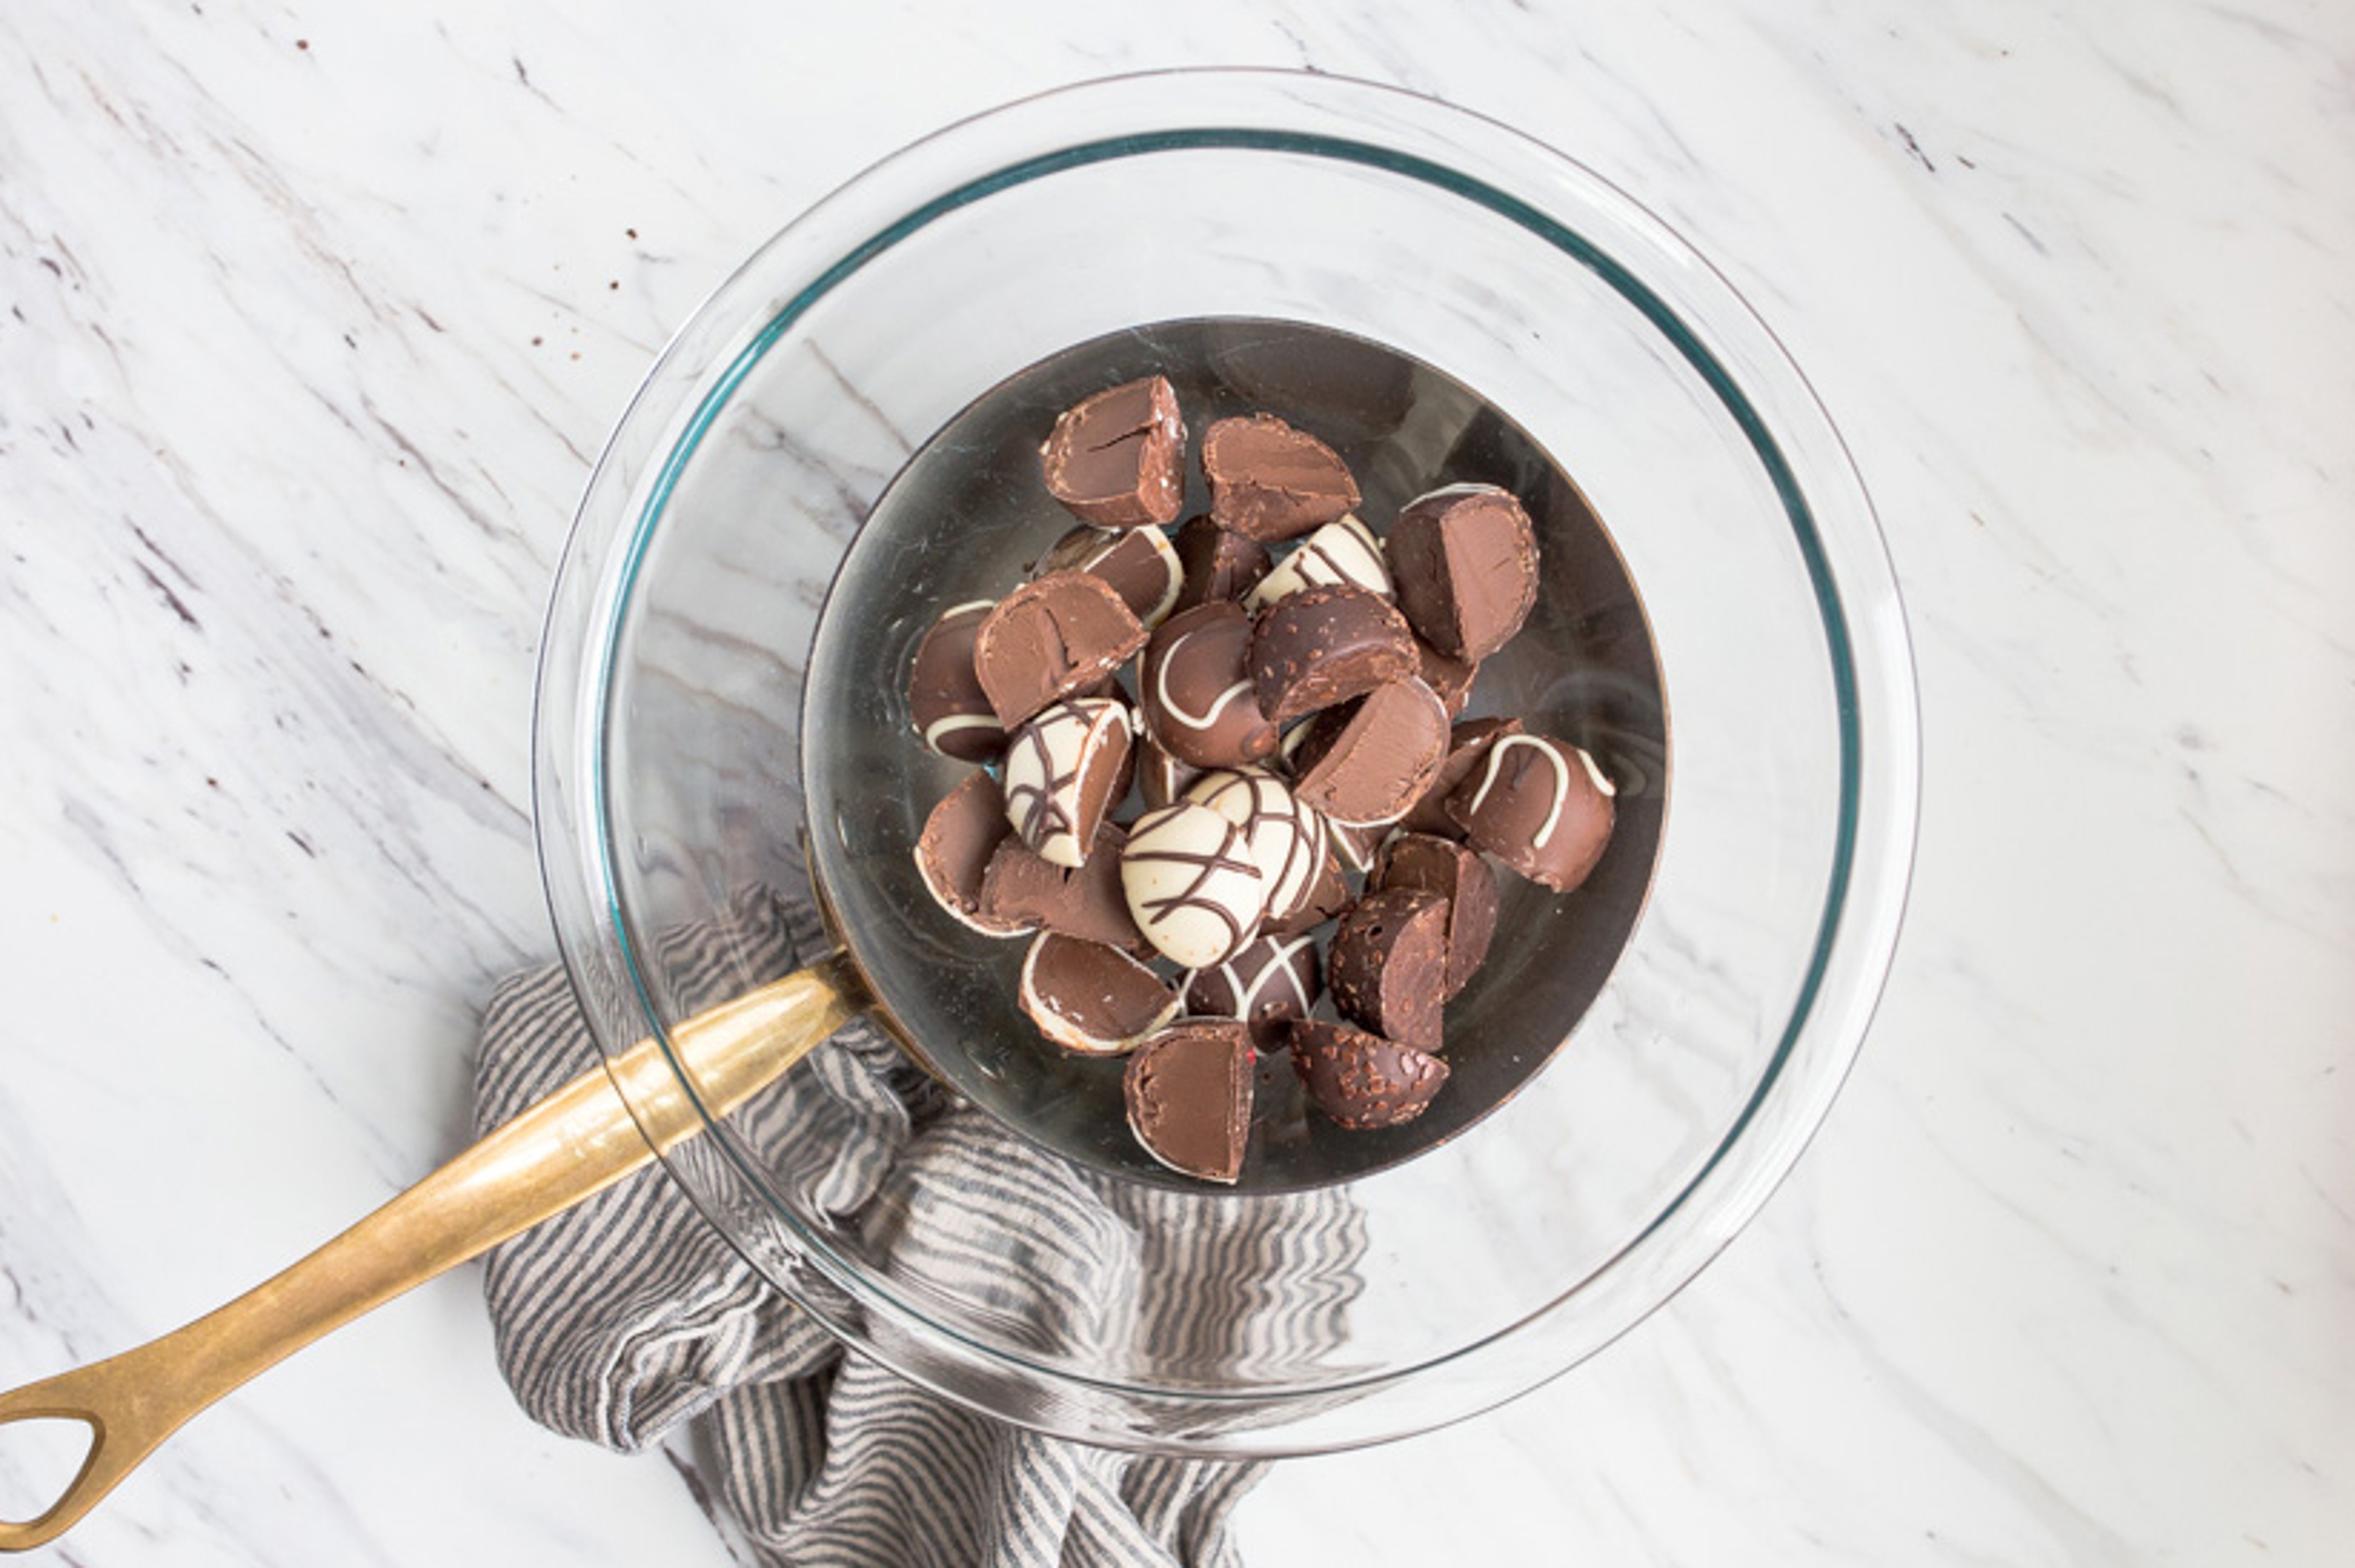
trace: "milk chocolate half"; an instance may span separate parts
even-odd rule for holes
[[[1400,613],[1381,597],[1357,587],[1332,585],[1306,589],[1280,600],[1259,617],[1252,640],[1249,667],[1262,713],[1278,724],[1360,696],[1384,684],[1414,675],[1418,662],[1412,632]]]
[[[1125,703],[1108,699],[1058,699],[1015,731],[1003,765],[1003,785],[1008,818],[1024,845],[1051,863],[1071,867],[1082,864],[1109,807],[1125,793],[1131,775],[1132,721]]]
[[[1476,847],[1497,857],[1510,869],[1558,892],[1574,890],[1589,875],[1605,849],[1614,818],[1614,786],[1586,752],[1566,741],[1542,735],[1515,734],[1499,737],[1487,748],[1484,760],[1447,798],[1446,807]]]
[[[1313,937],[1263,935],[1220,964],[1189,972],[1185,978],[1184,1003],[1189,1014],[1239,1019],[1247,1025],[1255,1046],[1263,1051],[1281,1050],[1286,1041],[1285,1024],[1307,1017],[1322,991],[1322,966]]]
[[[1508,491],[1487,485],[1455,485],[1433,492],[1409,504],[1394,520],[1385,542],[1400,606],[1421,636],[1441,653],[1476,664],[1500,649],[1519,629],[1535,603],[1539,552],[1533,525],[1518,499]]]
[[[1182,568],[1167,535],[1157,528],[1142,528],[1111,532],[1082,525],[1067,533],[1050,549],[1036,575],[1068,570],[1082,571],[1103,579],[1116,592],[1141,623],[1149,629],[1160,624],[1173,610],[1182,583]]]
[[[1327,955],[1327,986],[1342,1016],[1387,1039],[1435,1052],[1442,1047],[1442,1014],[1447,974],[1447,900],[1424,891],[1401,888],[1369,892],[1343,914]]]
[[[1087,572],[1064,570],[1019,586],[989,612],[976,631],[974,651],[975,672],[1000,725],[1009,731],[1055,699],[1083,691],[1109,678],[1147,639],[1144,626],[1108,582]]]
[[[1019,981],[1018,1004],[1049,1040],[1080,1054],[1106,1055],[1126,1051],[1176,1018],[1180,1003],[1176,987],[1130,955],[1114,947],[1050,932],[1039,933],[1027,953]]]
[[[1497,716],[1461,721],[1452,727],[1448,755],[1414,806],[1400,820],[1399,827],[1405,831],[1460,839],[1465,830],[1446,809],[1446,799],[1485,757],[1487,747],[1502,735],[1520,732],[1524,727],[1518,718]]]
[[[1007,737],[976,674],[974,655],[977,633],[995,603],[986,600],[954,606],[942,613],[918,644],[911,663],[908,690],[911,720],[924,744],[937,753],[961,761],[982,763],[993,761],[1002,752]]]
[[[1348,708],[1328,709],[1312,722],[1327,734],[1313,734],[1301,750],[1294,790],[1298,798],[1337,824],[1353,825],[1383,824],[1401,816],[1427,790],[1447,755],[1451,731],[1443,701],[1422,679],[1411,676],[1375,688]]]
[[[1349,1130],[1369,1130],[1404,1125],[1422,1114],[1444,1085],[1450,1072],[1444,1061],[1424,1051],[1345,1025],[1309,1020],[1290,1024],[1291,1059],[1310,1099],[1336,1124]]]
[[[1264,544],[1222,529],[1207,514],[1191,518],[1178,528],[1175,547],[1185,579],[1173,611],[1181,611],[1212,601],[1241,601],[1271,570],[1271,555]]]
[[[1211,516],[1227,530],[1263,541],[1288,540],[1335,520],[1357,507],[1359,489],[1344,461],[1327,443],[1270,414],[1259,413],[1241,418],[1215,421],[1205,433],[1201,461],[1210,494]]]
[[[1390,839],[1382,848],[1371,880],[1376,890],[1415,890],[1447,900],[1445,996],[1450,998],[1461,993],[1486,958],[1495,933],[1498,912],[1498,892],[1494,870],[1476,850],[1449,838],[1422,834],[1401,834]]]
[[[1235,1019],[1183,1019],[1144,1042],[1130,1058],[1123,1081],[1128,1124],[1142,1147],[1160,1163],[1183,1174],[1221,1183],[1235,1182],[1242,1168],[1251,1122],[1255,1058],[1244,1023]]]
[[[1164,377],[1153,376],[1095,393],[1060,415],[1040,451],[1048,491],[1082,520],[1101,528],[1130,528],[1175,522],[1183,503],[1183,464],[1186,433],[1175,390]]]
[[[987,773],[974,772],[962,780],[930,813],[913,852],[922,880],[936,901],[958,922],[986,935],[1006,936],[1025,933],[1032,925],[1007,914],[984,913],[983,891],[986,869],[1000,844],[1007,840],[1011,831],[1000,786]]]
[[[1281,736],[1277,725],[1262,713],[1249,664],[1254,628],[1250,615],[1238,604],[1220,600],[1174,614],[1151,636],[1142,663],[1141,697],[1146,726],[1158,745],[1177,758],[1201,767],[1234,767],[1272,755]]]
[[[1100,826],[1084,866],[1074,868],[1054,865],[1025,848],[1010,831],[992,853],[982,878],[978,918],[997,923],[1009,932],[1042,928],[1142,955],[1152,952],[1130,913],[1121,882],[1120,863],[1127,835],[1109,821]]]

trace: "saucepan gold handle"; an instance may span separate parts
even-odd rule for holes
[[[394,1296],[587,1199],[703,1126],[703,1114],[722,1115],[777,1078],[866,1005],[864,987],[847,960],[838,955],[704,1013],[574,1079],[326,1244],[244,1296],[166,1336],[108,1360],[0,1395],[0,1424],[43,1418],[84,1423],[91,1430],[90,1455],[56,1504],[28,1522],[0,1521],[0,1552],[25,1551],[62,1534],[185,1421],[280,1360]],[[666,1056],[673,1054],[698,1092],[691,1098]]]

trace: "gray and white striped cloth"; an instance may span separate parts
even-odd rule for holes
[[[659,1169],[646,1170],[494,1252],[485,1285],[502,1370],[527,1413],[552,1429],[626,1452],[657,1444],[687,1424],[742,1542],[761,1563],[802,1568],[1238,1568],[1227,1519],[1264,1467],[1103,1451],[996,1423],[920,1390],[836,1342],[741,1259]],[[1108,1310],[1131,1313],[1121,1330],[1182,1354],[1284,1358],[1335,1342],[1356,1289],[1363,1228],[1349,1205],[1324,1196],[1227,1207],[1228,1221],[1173,1226],[1175,1194],[1086,1180],[937,1087],[876,1029],[854,1024],[736,1115],[751,1147],[775,1154],[777,1179],[842,1221],[888,1214],[893,1253],[943,1269],[1008,1205],[1036,1206],[1054,1244],[986,1261],[998,1305],[1016,1304],[1061,1344],[1084,1343]],[[595,1051],[560,966],[509,976],[486,1008],[475,1083],[475,1123],[487,1131],[595,1061]],[[756,889],[706,925],[670,936],[657,959],[691,1007],[706,1006],[789,966],[796,944],[788,905]],[[1141,1275],[1170,1278],[1170,1260],[1138,1253],[1176,1236],[1225,1310],[1123,1287]]]

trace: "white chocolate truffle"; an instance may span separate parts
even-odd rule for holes
[[[1264,880],[1239,826],[1213,807],[1183,799],[1143,816],[1132,827],[1122,858],[1122,882],[1128,906],[1141,931],[1158,951],[1186,968],[1215,965],[1243,946],[1257,933],[1264,901]]]
[[[1023,844],[1049,863],[1070,868],[1081,867],[1106,811],[1126,786],[1134,727],[1128,709],[1119,700],[1101,699],[1060,699],[1018,728],[1009,742],[1004,764],[1004,788],[1007,816]]]
[[[1287,595],[1309,587],[1334,584],[1355,586],[1389,599],[1393,593],[1393,585],[1380,542],[1366,525],[1352,513],[1316,529],[1270,571],[1244,599],[1245,608],[1256,613]]]
[[[1243,829],[1246,846],[1264,879],[1266,919],[1281,921],[1297,912],[1308,896],[1324,857],[1327,837],[1325,822],[1318,813],[1299,802],[1284,781],[1266,768],[1251,766],[1207,773],[1187,788],[1184,798],[1211,806]]]

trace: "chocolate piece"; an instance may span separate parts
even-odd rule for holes
[[[1134,825],[1122,855],[1121,880],[1129,909],[1139,929],[1159,951],[1185,967],[1204,967],[1220,962],[1247,944],[1258,930],[1263,907],[1263,878],[1244,840],[1241,828],[1214,808],[1183,800],[1145,815]]]
[[[1050,863],[1066,866],[1082,865],[1108,808],[1125,793],[1130,777],[1132,722],[1126,705],[1106,698],[1056,700],[1014,732],[1003,767],[1003,784],[1007,816],[1024,845]]]
[[[1020,935],[1031,926],[1001,915],[986,915],[982,912],[984,877],[993,855],[1011,832],[1000,787],[989,774],[975,771],[961,781],[930,813],[913,852],[922,879],[933,898],[951,916],[974,930],[994,936]]]
[[[1442,1046],[1442,1013],[1447,974],[1447,901],[1427,891],[1402,888],[1369,892],[1343,915],[1327,955],[1327,984],[1342,1016],[1390,1040],[1436,1052]]]
[[[1245,598],[1245,606],[1256,612],[1283,598],[1308,587],[1338,583],[1359,587],[1387,598],[1391,596],[1392,587],[1380,541],[1361,520],[1352,514],[1316,529],[1270,571]]]
[[[1297,909],[1291,915],[1267,921],[1263,929],[1269,934],[1288,936],[1311,930],[1344,913],[1353,898],[1344,874],[1343,863],[1331,848],[1346,830],[1332,827],[1328,833],[1328,847]]]
[[[1451,720],[1458,718],[1468,702],[1477,674],[1477,665],[1443,654],[1426,643],[1418,642],[1419,675],[1441,698]]]
[[[1266,915],[1273,919],[1286,919],[1304,904],[1326,850],[1326,827],[1321,816],[1304,807],[1282,780],[1265,768],[1248,767],[1207,773],[1186,790],[1185,798],[1210,806],[1242,828],[1246,848],[1263,873]]]
[[[1164,377],[1153,376],[1092,394],[1060,416],[1040,451],[1048,491],[1082,520],[1101,528],[1130,528],[1174,522],[1183,504],[1183,464],[1186,432],[1173,387]]]
[[[1131,915],[1122,884],[1120,863],[1127,835],[1114,823],[1101,825],[1084,867],[1057,867],[1028,849],[1010,831],[993,853],[984,872],[979,901],[979,918],[1015,931],[1040,928],[1145,955],[1152,952]]]
[[[1306,936],[1263,935],[1220,965],[1189,972],[1185,979],[1184,1002],[1189,1014],[1241,1019],[1248,1027],[1254,1044],[1263,1051],[1280,1050],[1286,1041],[1285,1024],[1307,1017],[1322,989],[1321,965],[1315,940]]]
[[[1444,997],[1451,998],[1461,993],[1487,955],[1497,922],[1498,892],[1494,870],[1478,852],[1453,839],[1421,834],[1400,834],[1383,845],[1371,882],[1380,891],[1414,890],[1447,900]]]
[[[1464,837],[1464,828],[1446,810],[1445,800],[1485,757],[1488,746],[1501,735],[1522,732],[1521,720],[1510,717],[1490,717],[1459,722],[1452,728],[1448,755],[1414,806],[1400,820],[1399,827],[1406,831],[1458,839]]]
[[[1243,1023],[1231,1019],[1183,1019],[1145,1041],[1130,1058],[1123,1081],[1129,1127],[1148,1154],[1175,1171],[1209,1180],[1231,1184],[1241,1173],[1251,1121],[1255,1059]]]
[[[1264,544],[1222,529],[1207,514],[1191,518],[1178,530],[1175,547],[1185,578],[1174,610],[1182,611],[1210,601],[1241,601],[1271,570],[1271,555]]]
[[[1516,734],[1499,737],[1488,747],[1484,762],[1447,797],[1446,809],[1464,828],[1472,845],[1497,857],[1512,869],[1558,892],[1572,891],[1592,871],[1606,847],[1614,818],[1614,787],[1588,753],[1562,741],[1541,735]]]
[[[1018,1005],[1050,1041],[1081,1054],[1107,1055],[1126,1051],[1176,1018],[1180,1002],[1176,987],[1133,957],[1114,947],[1049,932],[1040,933],[1029,946],[1020,973]]]
[[[1182,584],[1182,568],[1167,535],[1157,528],[1142,528],[1112,532],[1083,526],[1071,530],[1052,546],[1039,566],[1037,576],[1065,570],[1083,571],[1109,583],[1146,629],[1156,626],[1171,613]]]
[[[1379,848],[1391,828],[1388,824],[1343,824],[1328,820],[1330,842],[1344,870],[1359,874],[1369,873],[1376,860]]]
[[[989,612],[976,631],[974,654],[975,671],[1000,726],[1010,731],[1055,699],[1077,694],[1105,680],[1146,642],[1146,629],[1108,582],[1083,571],[1054,572],[1017,588]]]
[[[975,673],[974,655],[976,635],[995,603],[984,600],[954,606],[941,615],[918,644],[910,667],[909,699],[911,721],[926,746],[940,754],[962,761],[980,763],[994,761],[1003,751],[1007,737]]]
[[[1214,601],[1174,615],[1154,634],[1146,647],[1141,676],[1145,723],[1157,744],[1176,757],[1201,767],[1232,767],[1266,757],[1274,752],[1281,732],[1261,711],[1247,664],[1254,635],[1252,619],[1240,605]]]
[[[1359,489],[1346,464],[1328,445],[1271,414],[1214,421],[1203,437],[1202,465],[1209,488],[1212,517],[1227,530],[1265,542],[1293,539],[1342,517],[1359,503]]]
[[[1279,601],[1260,617],[1252,635],[1248,666],[1262,713],[1278,725],[1412,675],[1418,662],[1412,631],[1400,613],[1381,597],[1355,587],[1333,585],[1307,589]]]
[[[1369,1130],[1403,1125],[1420,1115],[1444,1085],[1450,1072],[1444,1061],[1424,1051],[1342,1025],[1309,1020],[1290,1025],[1291,1059],[1310,1099],[1336,1124],[1349,1130]]]
[[[1534,528],[1519,502],[1509,492],[1487,485],[1455,485],[1430,493],[1403,507],[1390,529],[1386,545],[1400,606],[1423,639],[1442,653],[1476,664],[1502,647],[1517,633],[1536,603],[1538,550]]]
[[[1327,709],[1314,723],[1328,735],[1313,734],[1301,749],[1295,791],[1301,800],[1336,822],[1351,826],[1387,823],[1403,815],[1427,789],[1447,755],[1450,733],[1444,705],[1421,679],[1410,677],[1375,688],[1348,709]]]
[[[1152,740],[1149,733],[1139,737],[1136,747],[1136,782],[1145,805],[1148,809],[1166,805],[1183,795],[1184,791],[1206,770],[1175,757]]]

